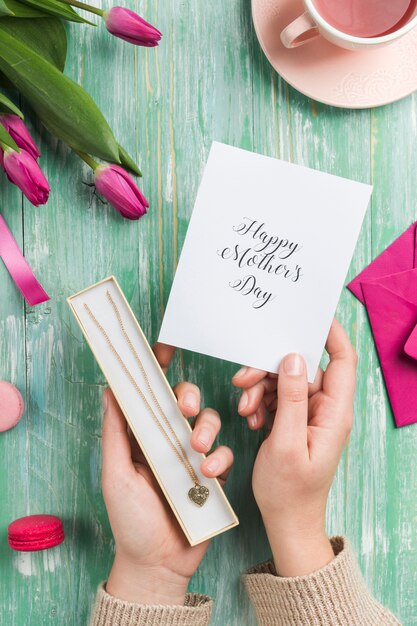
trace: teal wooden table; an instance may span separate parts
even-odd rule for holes
[[[130,1],[129,5],[158,26],[165,35],[158,50],[139,49],[107,36],[103,29],[69,27],[70,45],[67,73],[87,88],[99,104],[124,145],[136,155],[144,173],[143,188],[150,201],[150,213],[136,224],[125,221],[93,194],[89,172],[66,147],[54,141],[28,113],[29,122],[42,147],[42,165],[53,187],[48,205],[34,209],[1,174],[0,209],[52,299],[34,308],[26,307],[2,265],[0,271],[0,379],[14,381],[26,398],[26,414],[17,428],[0,436],[0,622],[6,626],[80,626],[86,623],[98,583],[106,577],[112,561],[113,543],[100,488],[101,444],[101,395],[105,382],[68,309],[65,297],[108,275],[116,274],[150,341],[156,339],[204,164],[213,139],[374,184],[374,193],[349,274],[353,276],[417,217],[417,95],[376,110],[353,111],[330,108],[303,97],[278,77],[263,56],[253,32],[249,0]],[[356,419],[351,439],[334,482],[328,508],[328,532],[347,534],[355,547],[365,576],[374,594],[400,616],[406,626],[417,624],[417,425],[395,430],[365,312],[346,289],[341,297],[337,315],[348,330],[359,355]],[[235,448],[236,464],[228,485],[229,496],[241,520],[240,527],[214,540],[191,588],[215,596],[214,626],[253,626],[255,620],[238,577],[241,571],[268,556],[268,548],[251,491],[251,468],[261,435],[249,432],[236,410],[237,395],[229,383],[236,366],[198,355],[178,353],[169,374],[172,382],[185,378],[201,385],[205,403],[221,410],[224,426],[219,440]],[[64,518],[66,543],[52,551],[27,555],[10,552],[5,533],[8,522],[27,513],[53,512]]]

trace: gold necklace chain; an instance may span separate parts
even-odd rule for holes
[[[120,312],[109,291],[107,291],[106,295],[109,301],[112,306],[118,321],[121,330],[137,363],[140,370],[143,376],[149,392],[165,424],[173,438],[177,446],[180,451],[184,461],[189,470],[190,476],[195,483],[198,484],[198,478],[189,460],[186,452],[182,444],[165,414],[152,388],[142,362],[125,328]],[[172,442],[169,437],[165,434],[167,440],[172,444]]]
[[[93,313],[88,305],[84,302],[84,307],[92,321],[97,327],[103,336],[106,342],[131,383],[146,406],[154,422],[165,439],[189,475],[195,486],[190,489],[188,493],[189,497],[192,501],[200,506],[204,504],[208,497],[209,491],[207,487],[200,485],[198,477],[192,465],[182,444],[169,421],[156,397],[140,358],[125,328],[120,312],[109,291],[107,291],[106,295],[112,307],[118,321],[121,331],[132,353],[143,376],[149,392],[159,412],[166,427],[174,440],[173,442],[139,385],[116,349],[107,332]]]

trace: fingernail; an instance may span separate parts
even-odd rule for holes
[[[210,473],[213,473],[217,471],[220,465],[219,460],[216,459],[212,459],[207,463],[206,468]]]
[[[211,436],[211,432],[206,428],[202,428],[199,432],[197,438],[199,442],[200,443],[205,446],[209,446]]]
[[[256,414],[251,416],[248,419],[249,426],[252,428],[255,428],[257,424],[258,419]]]
[[[242,393],[238,406],[238,412],[239,412],[243,411],[248,404],[249,398],[248,399],[248,394],[245,392]]]
[[[285,357],[283,365],[285,373],[290,376],[299,376],[303,374],[304,368],[304,363],[302,358],[299,354],[290,354]]]
[[[104,412],[106,411],[108,406],[108,402],[107,391],[104,391],[103,395],[102,396],[103,408]]]
[[[191,409],[196,410],[197,410],[197,400],[195,396],[192,392],[187,392],[184,394],[183,401],[183,405]]]
[[[243,367],[237,371],[233,377],[233,378],[237,378],[241,377],[245,375],[248,369],[245,365],[244,367]]]

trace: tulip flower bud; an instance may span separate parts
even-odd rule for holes
[[[34,159],[39,159],[40,153],[34,141],[24,123],[17,115],[9,114],[0,114],[0,122],[18,146],[18,147],[27,151]]]
[[[104,11],[103,16],[107,30],[112,34],[124,40],[139,46],[152,47],[157,46],[162,36],[161,32],[154,27],[134,12],[128,9],[122,7],[116,6],[107,11]]]
[[[98,165],[94,170],[94,178],[97,191],[124,217],[131,220],[136,220],[145,214],[149,205],[146,199],[141,192],[132,179],[122,167],[113,164],[108,165]]]
[[[18,152],[6,146],[3,155],[2,164],[9,180],[17,186],[24,194],[33,205],[38,206],[47,202],[49,195],[50,188],[47,180],[33,156],[24,150]]]

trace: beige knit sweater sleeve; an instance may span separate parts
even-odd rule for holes
[[[95,607],[90,626],[209,626],[212,606],[212,600],[205,595],[187,593],[184,606],[141,605],[123,601],[113,597],[106,592],[102,584],[97,594]]]
[[[343,537],[331,538],[335,559],[325,567],[310,575],[293,578],[285,578],[277,576],[273,563],[269,561],[250,570],[242,577],[255,610],[259,626],[400,626],[400,622],[388,611],[375,601],[369,592],[363,580],[354,556],[348,543]],[[206,596],[195,594],[187,594],[184,606],[151,606],[134,604],[117,599],[107,594],[102,585],[98,592],[94,612],[90,626],[208,626],[213,602]],[[228,626],[221,623],[214,626]]]
[[[335,557],[327,566],[307,576],[287,578],[277,576],[273,562],[269,561],[248,571],[243,577],[246,588],[255,610],[259,626],[399,626],[400,622],[374,599],[368,590],[362,577],[357,563],[349,544],[344,537],[333,537],[331,541]]]

